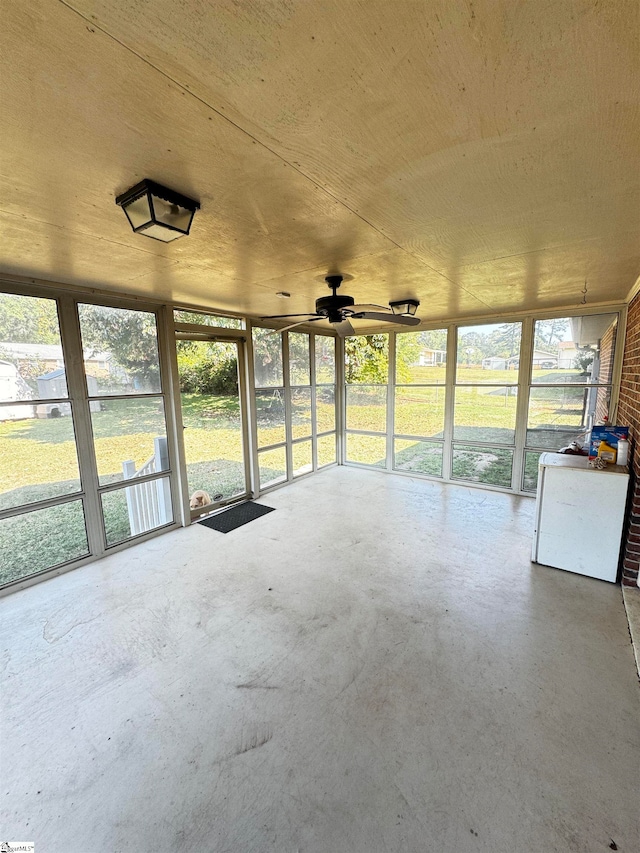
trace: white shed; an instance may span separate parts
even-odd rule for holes
[[[0,400],[10,402],[28,399],[31,395],[29,387],[20,375],[15,365],[8,361],[0,360]],[[0,421],[15,420],[34,417],[34,407],[29,405],[0,406]]]

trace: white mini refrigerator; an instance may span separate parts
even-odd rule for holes
[[[604,470],[595,470],[589,467],[587,457],[550,453],[540,455],[534,538],[532,556],[534,562],[611,582],[616,581],[630,474],[624,466],[609,466]]]

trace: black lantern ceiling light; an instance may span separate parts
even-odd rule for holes
[[[163,186],[151,180],[145,179],[116,198],[116,204],[122,207],[134,232],[165,242],[170,242],[184,235],[188,235],[195,212],[201,206],[198,202]]]
[[[419,300],[412,299],[407,299],[403,300],[390,302],[389,305],[395,315],[407,315],[414,316],[420,304]]]

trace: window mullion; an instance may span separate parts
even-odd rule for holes
[[[95,556],[100,556],[105,552],[102,518],[98,494],[98,475],[91,423],[91,418],[84,373],[84,362],[79,320],[75,301],[69,296],[61,296],[58,303],[59,309],[60,330],[63,350],[68,393],[71,400],[80,477],[84,495],[83,501],[87,534],[90,553]]]
[[[291,482],[293,478],[292,426],[292,407],[290,373],[289,342],[289,333],[285,332],[280,334],[282,342],[282,358],[285,412],[286,465],[287,471],[287,481]]]
[[[386,446],[386,467],[388,471],[393,471],[394,448],[395,396],[396,362],[396,341],[397,337],[395,332],[390,332],[388,339],[388,360],[387,393],[386,428],[387,437]]]
[[[534,336],[533,332],[534,320],[531,316],[523,320],[519,361],[518,392],[516,407],[515,446],[513,462],[512,479],[512,488],[518,492],[523,491],[523,479],[525,460],[525,452],[528,412],[529,390],[532,369]]]
[[[316,365],[316,334],[309,334],[309,360],[311,391],[311,423],[312,445],[312,471],[316,472],[318,468],[317,459],[317,415],[316,392],[317,388]]]
[[[447,356],[445,378],[445,404],[444,437],[442,468],[442,475],[445,480],[451,481],[453,453],[452,442],[453,436],[455,376],[457,357],[457,328],[454,324],[448,327],[447,342]]]

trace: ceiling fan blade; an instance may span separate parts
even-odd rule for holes
[[[300,313],[302,314],[278,315],[271,315],[260,317],[261,320],[274,319],[284,319],[300,317],[319,317],[320,315],[313,313]]]
[[[346,319],[339,323],[333,323],[332,327],[338,335],[338,336],[343,337],[354,335],[355,331],[352,326],[348,319]]]
[[[381,309],[385,311],[392,311],[387,306],[379,305],[371,303],[366,304],[359,304],[351,306],[346,310],[350,311],[348,312],[359,313],[363,311]]]
[[[418,317],[406,315],[386,314],[375,312],[364,311],[353,315],[352,318],[357,319],[365,319],[395,323],[393,324],[412,326],[419,325],[421,321]]]
[[[283,328],[277,329],[272,330],[273,333],[279,333],[293,329],[299,326],[306,325],[307,323],[316,322],[323,319],[327,319],[322,316],[316,316],[311,319],[303,320],[287,326]]]

